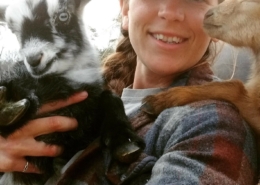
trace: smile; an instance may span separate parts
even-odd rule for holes
[[[182,40],[184,39],[175,36],[173,37],[169,37],[162,34],[152,34],[153,37],[158,40],[162,41],[166,43],[171,43],[178,44],[184,41]]]

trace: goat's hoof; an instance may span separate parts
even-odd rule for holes
[[[141,107],[141,109],[144,113],[145,112],[150,115],[154,115],[156,116],[160,114],[162,112],[163,108],[163,102],[161,102],[161,99],[163,99],[157,96],[159,95],[150,95],[148,96],[143,99],[143,103]]]
[[[30,104],[30,103],[27,99],[23,99],[17,102],[11,103],[7,103],[3,106],[2,104],[2,108],[0,111],[0,124],[3,126],[8,126],[19,120],[25,113],[27,110]],[[3,95],[0,93],[1,94],[0,97]],[[1,89],[0,91],[1,93]]]
[[[150,115],[155,115],[156,113],[152,105],[147,102],[145,102],[141,105],[141,109],[144,113],[145,112]]]
[[[130,163],[134,161],[138,158],[142,151],[142,148],[139,146],[134,142],[129,142],[124,144],[119,147],[117,147],[114,154],[115,154],[115,158],[121,162],[126,163]]]
[[[174,100],[173,100],[171,92],[166,91],[154,95],[150,95],[146,97],[143,99],[143,103],[141,107],[141,109],[144,113],[145,112],[150,115],[157,116],[164,110],[171,107],[176,106],[175,98]],[[167,98],[170,96],[172,98]]]

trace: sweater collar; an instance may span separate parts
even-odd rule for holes
[[[209,82],[213,81],[213,73],[208,63],[205,63],[205,64],[198,66],[180,75],[170,86],[170,88],[174,87],[183,86],[200,85]]]

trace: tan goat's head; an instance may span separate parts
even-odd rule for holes
[[[239,46],[239,47],[243,46],[252,48],[254,50],[259,50],[260,42],[260,0],[225,0],[224,2],[213,8],[208,11],[205,16],[204,22],[204,26],[205,30],[211,37],[219,39],[229,43],[235,46]]]

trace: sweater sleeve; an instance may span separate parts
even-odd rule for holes
[[[145,139],[147,145],[145,153],[157,157],[158,159],[153,168],[151,177],[146,185],[171,185],[175,184],[182,185],[200,185],[204,184],[229,185],[236,184],[247,185],[256,184],[257,178],[257,167],[256,146],[254,138],[250,129],[240,116],[234,107],[230,104],[218,101],[202,101],[185,106],[168,109],[161,113],[161,114],[155,122],[153,126],[146,135]]]

